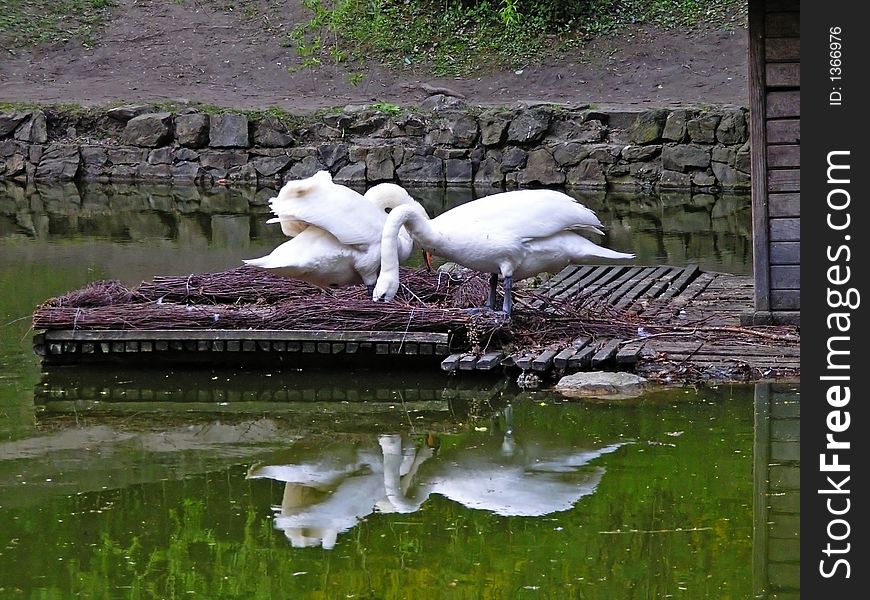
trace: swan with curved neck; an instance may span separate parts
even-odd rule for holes
[[[305,281],[313,285],[324,288],[365,283],[371,294],[380,266],[380,249],[382,228],[387,216],[386,211],[407,202],[415,202],[403,189],[394,184],[386,183],[375,186],[362,195],[352,189],[333,183],[329,173],[324,171],[306,179],[288,182],[270,202],[270,206],[276,217],[267,222],[279,222],[283,232],[293,238],[276,248],[268,255],[259,258],[244,260],[245,264],[265,269],[274,274]],[[400,231],[398,241],[399,260],[404,261],[411,253],[413,242],[406,231]]]
[[[586,262],[592,259],[632,259],[635,254],[613,251],[591,242],[578,232],[601,232],[602,225],[596,214],[566,194],[552,190],[517,190],[484,197],[456,207],[431,220],[419,204],[404,204],[394,209],[387,217],[382,234],[380,274],[373,291],[373,300],[391,300],[399,288],[399,259],[397,241],[402,226],[408,230],[412,238],[429,251],[468,268],[492,274],[489,307],[494,310],[498,275],[504,278],[504,296],[502,311],[509,316],[512,310],[512,282],[544,272],[555,272],[571,264]]]

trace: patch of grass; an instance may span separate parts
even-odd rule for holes
[[[0,0],[0,46],[9,49],[35,46],[41,44],[58,44],[76,40],[86,46],[93,46],[99,29],[108,18],[112,3],[108,0],[63,0],[50,2],[42,0]]]
[[[746,14],[746,0],[349,0],[303,0],[303,5],[311,11],[312,19],[297,26],[286,42],[296,50],[300,69],[372,58],[393,67],[412,69],[423,66],[438,75],[469,75],[493,65],[518,67],[580,46],[591,36],[611,34],[638,24],[651,23],[668,28],[691,28],[709,24],[720,26]]]

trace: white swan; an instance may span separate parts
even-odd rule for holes
[[[430,220],[422,208],[409,203],[399,206],[388,215],[384,226],[381,248],[381,271],[373,292],[373,300],[391,300],[399,287],[397,241],[399,230],[404,226],[418,243],[431,252],[469,268],[492,274],[489,307],[495,309],[495,294],[498,276],[504,277],[503,312],[509,316],[512,308],[512,282],[544,272],[556,272],[570,264],[586,262],[590,259],[631,259],[635,254],[618,252],[599,246],[577,233],[588,230],[600,234],[602,225],[595,213],[565,194],[557,191],[542,189],[504,192],[481,198],[456,207]]]
[[[293,238],[279,246],[266,256],[244,260],[245,264],[265,269],[280,276],[302,280],[321,288],[336,287],[361,283],[367,284],[370,294],[375,283],[380,265],[381,232],[387,216],[386,210],[407,202],[416,202],[399,186],[390,183],[378,184],[362,195],[347,187],[333,183],[330,172],[322,171],[306,179],[288,182],[270,202],[270,207],[275,216],[269,223],[279,222],[284,233]],[[399,260],[404,261],[410,255],[413,243],[407,231],[400,231],[398,243]]]

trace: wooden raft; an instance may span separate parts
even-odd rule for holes
[[[558,301],[575,297],[589,310],[617,316],[643,317],[644,322],[676,326],[700,322],[713,331],[748,332],[749,339],[725,342],[701,339],[692,328],[659,336],[650,336],[640,328],[632,338],[582,336],[563,346],[509,353],[496,349],[479,354],[467,353],[452,353],[441,362],[442,370],[457,374],[489,371],[504,367],[542,374],[574,372],[589,369],[616,368],[654,373],[668,371],[691,378],[692,374],[729,378],[742,375],[747,378],[784,377],[800,374],[800,350],[798,340],[791,343],[772,342],[762,331],[753,339],[752,330],[740,328],[741,317],[753,309],[754,289],[752,277],[702,271],[695,265],[684,267],[662,266],[570,266],[548,281],[542,289],[546,298],[528,307],[547,311],[547,301]]]
[[[184,353],[186,359],[198,358],[207,361],[233,360],[246,353],[246,359],[269,358],[273,359],[288,355],[320,355],[320,360],[326,355],[336,359],[350,355],[357,358],[388,356],[410,359],[432,359],[449,354],[449,335],[445,333],[364,331],[264,330],[248,330],[185,329],[181,330],[49,330],[34,336],[34,350],[47,363],[59,364],[71,362],[103,362],[114,359],[130,361],[132,354],[147,355],[150,360],[164,359],[170,361]]]

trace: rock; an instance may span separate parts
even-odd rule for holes
[[[396,170],[396,175],[402,184],[436,184],[440,185],[444,183],[444,169],[442,160],[434,156],[413,154],[405,157],[402,164]]]
[[[455,185],[460,184],[471,184],[473,180],[472,165],[471,161],[459,159],[449,159],[444,162],[445,175],[446,183]]]
[[[716,130],[720,122],[721,116],[717,114],[706,114],[687,121],[687,129],[690,138],[693,142],[711,144],[715,142]]]
[[[395,164],[393,158],[391,147],[379,146],[369,149],[365,159],[366,177],[369,182],[393,181],[395,173]]]
[[[167,143],[171,138],[172,115],[167,112],[141,114],[132,118],[127,122],[122,135],[124,142],[128,144],[143,147],[156,147]]]
[[[727,144],[743,144],[747,139],[747,128],[745,116],[743,110],[733,110],[724,113],[716,129],[715,136],[720,143]]]
[[[749,142],[748,141],[740,147],[737,151],[734,164],[735,168],[739,171],[749,174],[751,173],[751,155]]]
[[[646,161],[652,158],[661,151],[662,147],[661,145],[656,145],[634,146],[630,145],[622,149],[622,158],[629,162],[637,162]]]
[[[462,100],[456,97],[443,94],[436,94],[428,97],[419,104],[419,108],[424,111],[437,113],[442,112],[461,109],[467,105]]]
[[[501,167],[504,172],[516,170],[525,166],[528,158],[528,153],[524,149],[517,147],[510,147],[502,153]]]
[[[80,156],[78,146],[50,146],[43,154],[35,172],[35,178],[41,180],[53,179],[63,181],[70,181],[76,178],[80,164]]]
[[[366,181],[366,167],[364,162],[355,162],[341,168],[333,177],[333,182],[341,184],[364,184]]]
[[[551,118],[551,112],[544,110],[530,110],[521,113],[512,120],[508,128],[507,135],[507,141],[513,143],[527,143],[540,141],[545,135],[549,127]]]
[[[619,159],[622,150],[622,146],[609,144],[601,144],[591,147],[589,156],[601,163],[608,164],[616,163]]]
[[[562,377],[553,389],[566,396],[575,397],[592,397],[614,399],[625,399],[632,398],[642,395],[647,389],[649,385],[646,379],[631,373],[621,372],[590,371],[577,373]]]
[[[29,119],[19,126],[15,133],[14,139],[30,143],[39,144],[45,144],[48,138],[47,133],[47,124],[45,114],[41,111],[36,111],[31,114]]]
[[[607,132],[607,127],[599,120],[588,120],[583,122],[559,120],[554,122],[551,127],[549,137],[553,139],[567,142],[590,143],[602,142]]]
[[[587,146],[578,142],[568,142],[566,143],[561,143],[552,148],[553,157],[557,164],[561,166],[573,166],[590,156],[591,149]]]
[[[712,169],[719,183],[723,188],[732,189],[748,189],[750,186],[750,179],[749,175],[736,169],[726,164],[717,162],[712,162]]]
[[[285,173],[284,181],[303,179],[311,176],[319,171],[324,170],[324,166],[320,162],[315,156],[307,156],[293,166],[289,171]]]
[[[285,155],[286,156],[264,157],[253,160],[251,164],[252,164],[255,170],[260,176],[267,177],[273,176],[280,173],[289,165],[291,161],[290,157]]]
[[[690,117],[689,111],[684,109],[679,109],[671,112],[667,117],[664,128],[662,132],[662,139],[670,141],[682,142],[686,135],[686,124]]]
[[[488,146],[499,145],[503,143],[508,125],[508,120],[505,115],[498,113],[484,113],[479,120],[479,126],[481,137],[481,144]]]
[[[336,144],[323,144],[317,147],[316,151],[316,155],[320,162],[326,166],[330,170],[336,170],[347,164],[349,152],[347,144],[342,143]]]
[[[240,114],[224,113],[226,114],[211,114],[209,120],[209,146],[220,148],[247,148],[249,145],[249,125],[247,116]]]
[[[697,171],[692,174],[692,184],[701,187],[708,187],[716,185],[716,179],[713,173],[709,168],[705,171]]]
[[[125,124],[133,118],[152,111],[152,107],[148,105],[125,105],[109,109],[106,113],[108,117]]]
[[[691,186],[691,175],[685,173],[669,170],[663,170],[658,183],[660,188],[681,189],[689,189]]]
[[[173,161],[179,162],[182,161],[198,161],[200,154],[194,150],[188,148],[180,147],[174,149],[173,154]]]
[[[566,177],[564,172],[562,172],[550,152],[545,149],[538,149],[530,152],[524,169],[517,174],[517,182],[522,185],[526,185],[534,183],[539,183],[543,185],[560,185],[564,183]]]
[[[607,182],[603,171],[599,162],[591,158],[587,158],[571,169],[566,176],[566,183],[572,186],[590,188],[602,188],[606,187]]]
[[[193,148],[201,148],[207,145],[209,138],[209,115],[200,113],[191,113],[176,116],[175,121],[175,134],[176,140],[180,145]]]
[[[478,125],[475,118],[465,115],[455,119],[443,119],[438,122],[427,135],[426,142],[435,145],[447,145],[456,148],[468,148],[474,145],[478,134]]]
[[[639,114],[636,118],[631,133],[631,138],[635,143],[643,145],[657,142],[661,139],[668,113],[666,109],[652,109]]]
[[[171,164],[171,147],[164,147],[150,151],[146,160],[149,165],[165,164]]]
[[[231,150],[207,150],[200,152],[200,164],[205,168],[226,171],[234,167],[238,167],[247,163],[249,154],[245,151]]]
[[[191,182],[195,181],[201,177],[203,173],[203,169],[195,162],[181,161],[171,166],[170,172],[173,180],[184,182]]]
[[[495,159],[491,157],[486,157],[480,164],[474,177],[474,182],[476,185],[489,186],[501,186],[504,182],[504,176],[501,170],[500,163]]]
[[[683,172],[688,167],[695,167],[704,168],[710,165],[711,159],[711,153],[709,148],[688,144],[668,144],[663,147],[662,152],[662,165],[664,169]]]
[[[281,148],[293,145],[294,141],[287,128],[279,119],[272,117],[268,117],[254,124],[254,142],[256,146]]]

